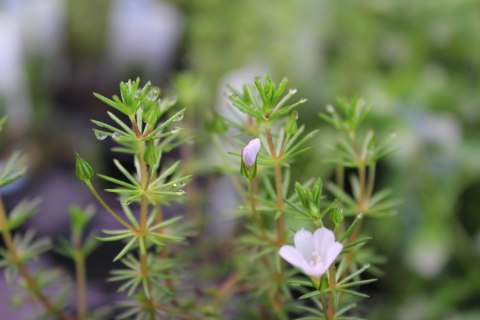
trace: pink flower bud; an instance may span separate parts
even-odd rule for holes
[[[256,138],[256,139],[251,140],[245,148],[243,148],[242,153],[242,160],[245,166],[248,168],[252,167],[255,163],[259,152],[261,147],[261,144],[260,139]]]

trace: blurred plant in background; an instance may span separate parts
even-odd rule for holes
[[[317,139],[312,140],[313,149],[299,158],[291,171],[298,181],[307,181],[311,176],[333,177],[337,169],[333,164],[319,165],[318,160],[331,156],[329,145],[335,134],[333,130],[317,121],[318,108],[334,101],[336,96],[362,96],[374,106],[367,122],[381,137],[396,131],[398,152],[376,164],[378,189],[389,186],[397,199],[403,199],[397,215],[388,219],[366,220],[362,227],[366,233],[377,235],[368,243],[388,259],[382,267],[386,272],[378,283],[368,285],[368,319],[450,319],[477,318],[480,281],[478,270],[480,221],[477,213],[480,172],[479,131],[480,113],[478,89],[480,62],[478,57],[480,12],[476,1],[348,1],[336,2],[312,0],[268,2],[246,1],[232,3],[223,1],[62,1],[46,0],[0,1],[0,105],[10,115],[1,149],[8,152],[18,148],[29,155],[31,167],[28,175],[2,190],[8,212],[23,196],[44,198],[39,214],[28,220],[27,225],[36,228],[40,237],[67,228],[70,203],[85,205],[94,202],[73,181],[71,153],[76,149],[101,172],[114,174],[109,156],[89,132],[88,119],[111,121],[91,95],[92,90],[113,95],[117,81],[144,74],[178,98],[180,106],[189,106],[183,121],[189,142],[172,153],[173,158],[181,157],[185,173],[197,176],[186,188],[190,199],[188,212],[231,212],[238,201],[221,193],[228,181],[217,171],[218,155],[212,152],[210,134],[225,125],[215,115],[227,113],[226,83],[238,88],[253,77],[267,71],[275,77],[286,74],[307,100],[297,122],[307,130],[318,129]],[[145,48],[145,54],[160,46],[171,49],[167,57],[147,66],[132,58],[120,66],[110,58],[121,7],[128,8],[124,27],[130,26],[146,7],[153,13],[144,16],[144,24],[159,11],[170,14],[163,29],[153,22],[152,30],[175,30],[141,35],[151,40],[152,48]],[[102,266],[94,265],[87,258],[87,268],[92,276],[89,304],[98,306],[113,300],[113,288],[103,285],[114,244],[103,244],[92,255]],[[210,219],[202,228],[228,236],[235,227],[234,223]],[[89,225],[91,229],[112,228],[112,223],[100,210]],[[60,260],[73,276],[73,266],[53,254],[46,254],[40,264],[47,267]],[[205,261],[217,258],[205,253],[218,246],[215,238],[201,238]],[[0,301],[16,296],[14,292],[4,292]],[[137,52],[139,44],[132,43],[128,52]],[[127,158],[119,157],[129,168],[134,166]],[[115,200],[105,195],[108,204],[115,206]],[[6,315],[15,318],[20,310]],[[206,268],[200,270],[214,278]],[[2,304],[1,310],[11,310]]]
[[[191,268],[198,255],[190,255],[186,261],[178,251],[172,252],[173,243],[184,240],[189,236],[186,228],[180,225],[181,215],[166,219],[163,208],[186,194],[183,189],[192,177],[177,175],[180,161],[164,165],[164,154],[185,142],[180,137],[181,129],[174,124],[184,119],[185,108],[168,116],[177,98],[160,98],[160,89],[148,83],[141,87],[139,79],[120,83],[120,96],[115,95],[110,99],[95,92],[96,97],[119,113],[106,112],[114,125],[93,119],[95,136],[100,142],[109,137],[118,145],[111,151],[133,156],[134,169],[131,173],[118,159],[112,161],[121,174],[121,178],[101,174],[97,175],[116,187],[104,190],[116,194],[123,210],[120,214],[107,203],[91,181],[95,175],[92,166],[78,154],[75,155],[77,179],[83,181],[101,206],[123,228],[103,229],[99,241],[124,243],[112,261],[122,263],[126,268],[112,270],[109,281],[123,283],[117,290],[127,294],[117,305],[122,310],[117,319],[198,318],[258,318],[287,319],[294,315],[307,319],[347,319],[356,302],[342,296],[368,297],[362,293],[352,290],[376,280],[360,278],[362,274],[377,257],[360,249],[371,237],[359,238],[362,215],[375,216],[389,214],[396,203],[389,200],[389,191],[373,192],[376,162],[392,150],[387,143],[376,144],[373,131],[369,131],[359,140],[359,127],[368,114],[369,108],[360,100],[340,101],[339,114],[330,105],[324,118],[345,134],[332,158],[338,165],[337,185],[330,188],[336,200],[321,204],[322,182],[317,178],[312,187],[295,183],[295,193],[290,194],[291,166],[296,157],[310,150],[309,144],[316,131],[304,135],[304,126],[297,126],[297,108],[306,102],[305,98],[289,102],[297,92],[296,88],[287,89],[286,77],[277,86],[268,76],[255,78],[254,84],[245,84],[242,91],[234,89],[230,99],[233,106],[248,117],[240,116],[236,119],[217,119],[225,122],[218,133],[226,133],[228,128],[235,130],[234,139],[253,134],[260,137],[250,141],[240,154],[240,172],[248,181],[248,196],[244,194],[236,174],[231,175],[246,202],[242,211],[252,223],[234,233],[235,245],[241,247],[230,260],[240,262],[221,285],[209,289],[207,295],[184,289],[192,285],[204,290],[198,281],[206,280]],[[45,291],[54,284],[44,281],[52,277],[38,269],[31,272],[27,264],[49,249],[49,241],[32,242],[34,234],[28,230],[24,237],[12,237],[11,230],[22,226],[35,210],[39,201],[21,202],[8,216],[2,204],[0,208],[0,228],[6,249],[1,251],[1,265],[6,268],[8,282],[18,281],[44,310],[35,312],[37,317],[68,319],[100,318],[115,311],[111,308],[90,311],[88,305],[86,259],[97,246],[92,235],[84,237],[85,228],[93,215],[91,211],[74,207],[70,209],[71,241],[61,239],[57,251],[75,262],[76,317],[68,311],[73,301],[64,300],[65,293],[52,300]],[[14,153],[0,171],[0,186],[10,185],[26,173],[25,159]],[[295,278],[279,259],[279,255],[310,277],[311,282]],[[357,168],[359,173],[349,179],[354,194],[350,196],[344,191],[344,168]],[[177,283],[181,278],[177,271],[184,262],[194,278],[182,288]],[[187,211],[187,218],[201,227],[209,220],[207,215],[193,215]],[[307,304],[295,301],[287,284],[299,286],[300,300],[311,299]],[[287,230],[302,227],[294,235],[295,247],[286,245]],[[208,260],[203,267],[214,273],[220,270]],[[262,144],[268,146],[266,155],[258,158]],[[269,170],[262,170],[257,181],[257,162]],[[232,298],[230,311],[223,303],[228,297]],[[192,238],[194,251],[203,244]],[[345,225],[344,216],[357,216]],[[314,235],[303,228],[318,227]],[[341,258],[337,271],[335,261]],[[325,227],[333,224],[333,232]],[[229,172],[228,166],[222,170]]]

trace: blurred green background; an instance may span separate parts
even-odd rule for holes
[[[19,148],[30,154],[32,166],[30,189],[19,186],[23,193],[41,188],[55,173],[73,179],[73,150],[81,151],[99,167],[108,168],[108,149],[96,142],[88,119],[105,117],[105,107],[92,97],[93,90],[107,95],[116,93],[118,82],[138,75],[174,94],[189,108],[191,129],[196,137],[195,151],[200,157],[210,143],[204,129],[214,112],[221,113],[226,101],[223,97],[228,82],[237,85],[267,71],[278,81],[284,74],[308,101],[300,111],[300,120],[311,129],[321,128],[314,150],[294,169],[300,181],[320,174],[326,181],[333,170],[327,165],[319,167],[319,159],[326,155],[333,131],[316,116],[328,104],[335,104],[335,97],[364,97],[374,108],[369,124],[383,136],[396,131],[398,151],[380,163],[378,185],[390,187],[403,202],[395,217],[369,221],[365,230],[376,238],[369,245],[386,258],[380,281],[368,288],[371,297],[361,305],[368,319],[480,319],[480,129],[480,2],[475,0],[406,0],[324,1],[320,0],[272,1],[244,0],[122,0],[114,1],[46,0],[1,0],[0,5],[0,105],[11,119],[1,145],[4,151]],[[56,205],[55,197],[46,195],[45,204],[54,203],[60,213],[67,208]],[[72,182],[71,199],[77,202],[79,185]]]

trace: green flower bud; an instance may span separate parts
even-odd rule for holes
[[[79,180],[84,181],[88,181],[92,178],[94,173],[92,168],[88,162],[82,158],[80,156],[77,152],[75,155],[76,169],[76,175]]]
[[[158,151],[155,146],[152,140],[147,143],[147,147],[144,154],[144,159],[146,163],[147,164],[151,166],[155,164],[157,160],[159,155]]]
[[[338,226],[343,223],[344,220],[343,209],[339,207],[335,207],[331,212],[330,218],[335,225],[336,226]]]

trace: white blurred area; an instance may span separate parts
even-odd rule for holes
[[[149,79],[155,79],[169,73],[175,60],[175,55],[180,44],[183,31],[183,18],[179,10],[174,6],[165,2],[153,0],[117,0],[112,3],[108,19],[108,50],[113,72],[123,75],[132,67],[141,68]]]
[[[26,59],[31,56],[45,62],[45,66],[52,65],[58,62],[62,55],[62,47],[65,12],[65,2],[61,0],[7,0],[0,2],[0,100],[9,119],[9,127],[12,134],[20,135],[27,130],[32,120],[32,107],[26,72]],[[52,69],[45,67],[45,73]]]
[[[9,115],[8,127],[14,136],[22,136],[28,129],[32,122],[32,100],[27,73],[29,63],[34,63],[35,80],[54,85],[56,79],[64,79],[70,62],[66,52],[67,36],[72,35],[67,31],[69,15],[76,12],[67,12],[67,0],[0,0],[0,113]],[[109,10],[103,14],[108,29],[97,31],[106,34],[107,49],[104,56],[108,61],[105,65],[103,59],[99,59],[96,64],[108,66],[108,74],[116,79],[124,76],[131,70],[143,71],[146,77],[153,79],[164,77],[171,71],[183,33],[183,17],[176,7],[160,0],[111,0]],[[88,17],[83,20],[88,24]],[[88,33],[80,36],[89,37]]]

